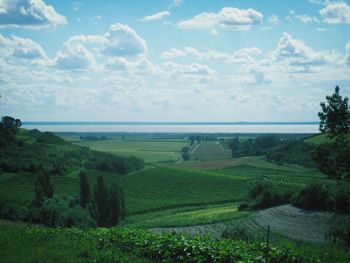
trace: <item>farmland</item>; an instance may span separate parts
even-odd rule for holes
[[[217,239],[221,239],[221,234],[227,229],[238,224],[243,225],[250,231],[264,238],[265,228],[270,221],[275,223],[273,230],[276,234],[277,240],[283,240],[289,242],[298,239],[309,241],[325,241],[319,235],[311,240],[300,232],[293,233],[293,227],[298,227],[306,216],[300,212],[294,212],[290,209],[284,210],[278,207],[269,210],[253,211],[239,211],[239,206],[243,203],[253,202],[249,196],[249,192],[256,183],[267,183],[279,190],[297,192],[305,186],[315,181],[330,185],[335,184],[316,169],[286,163],[280,164],[270,161],[263,156],[248,156],[233,158],[229,158],[229,152],[220,144],[216,141],[203,141],[195,144],[190,153],[191,157],[189,161],[181,161],[178,156],[181,149],[189,144],[189,140],[181,139],[165,139],[135,138],[131,139],[113,138],[102,140],[79,140],[71,137],[66,139],[75,143],[73,144],[53,140],[49,148],[51,154],[56,151],[63,152],[68,150],[75,152],[84,151],[86,155],[93,153],[85,147],[101,152],[127,156],[131,155],[144,154],[148,164],[142,168],[121,174],[107,170],[103,170],[88,166],[86,172],[91,188],[99,176],[103,178],[106,185],[111,186],[114,182],[123,189],[126,206],[126,217],[120,224],[121,228],[130,227],[147,228],[158,233],[165,231],[178,231],[188,233],[192,235],[208,233]],[[2,172],[0,178],[0,200],[19,208],[29,205],[34,196],[35,177],[33,173],[23,171],[19,173],[13,172]],[[79,192],[79,174],[80,170],[76,164],[67,166],[66,174],[52,177],[52,182],[56,195],[76,196]],[[120,250],[115,250],[118,257],[137,262],[147,262],[147,258],[133,257]],[[31,144],[36,143],[31,135],[21,132],[19,138]],[[319,223],[324,225],[325,216],[321,215],[318,219],[313,212],[309,217],[316,220],[312,225]],[[1,226],[1,230],[9,239],[16,231],[8,231],[8,227]],[[63,237],[56,233],[52,245],[59,245]],[[173,160],[166,156],[174,156]],[[282,222],[284,217],[287,225]],[[105,256],[109,260],[109,256]]]
[[[216,160],[230,158],[231,154],[229,150],[224,149],[224,147],[217,141],[201,141],[198,146],[193,149],[190,154],[190,159],[192,160],[201,161],[212,160]]]
[[[135,156],[144,159],[145,162],[150,163],[174,162],[179,160],[179,153],[183,147],[188,146],[189,142],[185,140],[159,139],[129,139],[125,140],[116,138],[116,139],[99,140],[91,141],[76,141],[74,142],[76,145],[88,147],[93,150],[105,152],[123,156]]]

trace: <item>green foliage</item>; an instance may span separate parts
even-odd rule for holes
[[[137,256],[138,251],[132,251],[124,252],[119,248],[115,246],[102,246],[98,236],[99,232],[103,233],[103,230],[99,231],[89,230],[82,230],[71,228],[51,228],[17,225],[3,226],[0,221],[0,261],[8,263],[18,263],[16,262],[27,263],[39,262],[52,263],[62,262],[69,263],[117,263],[150,263],[150,260]]]
[[[340,217],[334,216],[334,218],[332,218],[328,232],[326,236],[327,239],[334,243],[344,247],[348,249],[350,249],[350,218],[348,217]]]
[[[50,179],[50,175],[45,169],[41,168],[40,168],[37,173],[37,177],[35,183],[35,200],[33,200],[33,203],[40,206],[44,200],[44,199],[48,198],[52,198],[54,193],[53,185],[51,183]]]
[[[346,140],[347,141],[337,141],[333,143],[319,145],[314,153],[313,157],[318,166],[321,171],[331,178],[336,179],[343,179],[347,178],[350,179],[350,141]]]
[[[135,157],[131,158],[117,156],[111,154],[92,151],[85,147],[80,147],[72,144],[53,134],[48,132],[42,133],[37,130],[28,131],[26,130],[19,130],[15,133],[11,133],[15,139],[13,140],[3,140],[4,145],[0,149],[0,170],[7,172],[23,172],[35,173],[41,165],[49,168],[51,174],[55,176],[58,175],[64,176],[74,171],[82,168],[102,170],[118,174],[122,174],[137,170],[144,167],[144,162],[140,159]]]
[[[320,131],[324,133],[328,133],[331,138],[339,136],[343,136],[350,132],[350,112],[348,104],[348,98],[346,97],[343,98],[339,93],[339,86],[335,86],[335,92],[330,96],[326,96],[326,102],[322,102],[320,103],[322,111],[318,113],[320,120]]]
[[[79,175],[80,183],[80,205],[82,208],[86,208],[90,198],[90,189],[88,180],[86,172],[82,171],[81,171]]]
[[[229,146],[232,152],[232,157],[251,155],[260,155],[264,154],[268,150],[274,147],[279,144],[280,140],[277,136],[273,135],[269,135],[265,136],[260,136],[254,139],[239,140],[239,138],[230,139]]]
[[[249,196],[253,201],[252,204],[249,206],[253,209],[262,209],[266,208],[280,205],[285,204],[290,202],[291,197],[291,193],[288,191],[283,191],[274,187],[273,186],[273,185],[262,182],[259,182],[254,185],[254,187],[250,189]]]
[[[107,187],[106,187],[102,176],[97,177],[97,185],[95,186],[94,197],[94,201],[95,213],[98,226],[113,226],[118,224],[119,220],[125,213],[125,206],[121,197],[122,193],[114,182],[109,191]]]
[[[303,142],[303,140],[299,139],[290,139],[282,142],[280,144],[273,148],[267,151],[266,156],[269,160],[277,162],[279,164],[287,163],[292,164],[296,164],[311,168],[317,167],[313,159],[312,160],[312,155],[316,147],[311,144]]]
[[[296,195],[292,198],[292,204],[299,207],[311,210],[325,210],[338,212],[343,213],[350,213],[350,186],[345,183],[334,185],[327,185],[316,183],[308,185],[304,188]]]
[[[190,158],[189,149],[191,149],[187,146],[185,147],[183,147],[181,151],[181,155],[184,161],[188,161]]]
[[[234,225],[230,227],[229,227],[224,230],[222,234],[222,238],[229,239],[238,240],[249,241],[253,241],[254,239],[253,235],[250,233],[248,231],[246,227],[238,225]]]

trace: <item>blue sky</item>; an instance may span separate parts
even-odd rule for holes
[[[350,3],[346,1],[312,0],[284,1],[271,0],[201,1],[197,0],[141,1],[94,1],[0,0],[0,73],[1,113],[25,120],[150,121],[316,121],[320,101],[339,84],[344,95],[350,96]]]

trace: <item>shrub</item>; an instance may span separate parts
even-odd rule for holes
[[[243,203],[239,205],[238,210],[238,211],[242,211],[247,210],[249,209],[249,205],[247,203]]]
[[[251,241],[254,239],[252,235],[252,234],[249,233],[246,227],[238,225],[234,225],[234,226],[229,227],[224,230],[221,237],[226,239],[239,240],[247,241]]]
[[[248,196],[252,199],[253,203],[250,207],[253,209],[262,209],[266,208],[280,205],[285,204],[290,202],[291,197],[291,193],[287,191],[282,191],[272,186],[272,185],[261,182],[258,182],[250,191]]]
[[[294,205],[303,208],[313,210],[326,210],[329,206],[331,198],[330,193],[325,186],[317,183],[314,183],[309,185],[304,188],[293,198],[292,203]]]
[[[341,217],[335,217],[333,218],[332,218],[330,226],[328,231],[326,235],[326,239],[330,240],[332,242],[350,249],[350,219],[348,216],[347,218]]]

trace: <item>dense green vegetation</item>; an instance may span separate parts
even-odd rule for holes
[[[115,263],[113,262],[128,263],[132,262],[139,263],[147,263],[152,261],[137,255],[139,251],[124,251],[120,248],[116,246],[102,246],[98,237],[98,233],[91,230],[85,232],[81,230],[69,228],[57,228],[57,229],[41,227],[33,227],[17,225],[12,225],[7,222],[0,222],[0,262],[15,263],[19,262],[23,263],[42,262],[50,263],[65,262],[69,263],[98,262]]]
[[[0,244],[2,248],[0,252],[0,259],[5,262],[136,262],[225,262],[265,262],[266,252],[265,243],[253,241],[248,242],[237,240],[226,239],[219,241],[215,241],[209,238],[193,237],[181,234],[156,234],[140,229],[123,229],[119,228],[107,229],[93,229],[85,231],[79,229],[65,228],[50,229],[41,227],[28,227],[0,226]],[[347,262],[350,258],[349,252],[330,246],[297,246],[285,245],[273,245],[268,248],[268,262]]]

